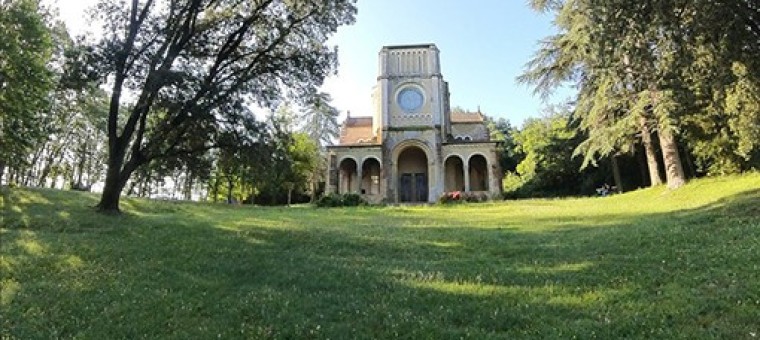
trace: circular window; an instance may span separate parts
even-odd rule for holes
[[[412,112],[418,110],[422,106],[424,99],[423,95],[421,91],[415,87],[406,87],[399,92],[397,96],[397,103],[404,111],[408,112]]]

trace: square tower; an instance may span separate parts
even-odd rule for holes
[[[448,87],[441,74],[439,51],[434,44],[387,46],[379,51],[377,84],[375,88],[376,108],[375,117],[377,122],[375,128],[385,130],[397,128],[408,128],[413,127],[441,129],[447,125],[447,113],[449,109],[448,96]]]

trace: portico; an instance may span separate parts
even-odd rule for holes
[[[492,142],[482,114],[478,112],[467,113],[461,112],[451,113],[448,86],[440,73],[439,52],[434,44],[384,47],[379,54],[379,76],[372,97],[376,111],[370,116],[348,117],[342,126],[339,144],[328,148],[328,192],[362,194],[368,201],[393,203],[434,202],[447,191],[481,192],[489,196],[499,196],[501,175],[496,156],[496,142]]]

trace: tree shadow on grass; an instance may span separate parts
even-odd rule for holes
[[[450,226],[436,226],[421,213],[390,214],[373,210],[337,210],[326,213],[305,209],[283,222],[281,210],[260,209],[252,216],[222,218],[215,214],[184,216],[192,210],[179,209],[173,213],[155,214],[148,211],[119,221],[125,226],[95,233],[80,229],[28,228],[3,230],[3,282],[13,282],[13,291],[3,289],[1,335],[18,337],[153,338],[437,338],[592,338],[748,338],[756,329],[759,300],[756,263],[760,263],[760,237],[758,207],[760,191],[754,189],[695,209],[635,216],[599,216],[588,223],[575,219],[554,230],[527,233],[513,227],[467,228],[464,221],[449,220]],[[25,205],[21,211],[45,210],[41,202]],[[600,227],[597,219],[610,222]]]

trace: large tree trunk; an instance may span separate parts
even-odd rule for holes
[[[678,143],[674,136],[670,127],[662,123],[658,124],[658,135],[665,169],[667,185],[669,189],[675,189],[685,185],[685,177],[679,153]],[[662,93],[655,89],[651,91],[653,107],[657,110],[658,105],[663,105],[660,102]],[[663,116],[658,117],[659,121],[667,117],[667,113],[659,113]]]
[[[667,185],[669,189],[675,189],[684,185],[686,180],[678,149],[678,144],[671,131],[661,128],[658,134],[666,171]]]
[[[660,175],[658,167],[659,165],[657,157],[651,136],[651,134],[646,117],[642,116],[639,119],[642,141],[645,151],[650,181],[650,186],[662,185],[663,181]]]
[[[635,154],[636,160],[638,164],[639,176],[640,180],[637,185],[637,189],[646,186],[648,177],[648,169],[646,155],[637,148]]]
[[[121,194],[129,178],[135,167],[130,164],[123,166],[124,162],[124,149],[117,141],[111,148],[108,159],[106,178],[100,201],[96,206],[99,211],[107,213],[120,213],[119,205]]]
[[[697,170],[692,156],[691,155],[688,147],[683,148],[683,154],[685,158],[685,163],[689,172],[690,173],[686,176],[689,178],[696,178],[697,176]]]
[[[611,163],[613,174],[613,176],[616,188],[617,189],[613,191],[622,192],[623,192],[623,184],[619,166],[616,155],[612,155],[611,158]]]
[[[119,206],[122,189],[127,182],[122,179],[117,170],[115,175],[110,167],[109,167],[101,199],[97,206],[99,211],[109,213],[120,213]]]

